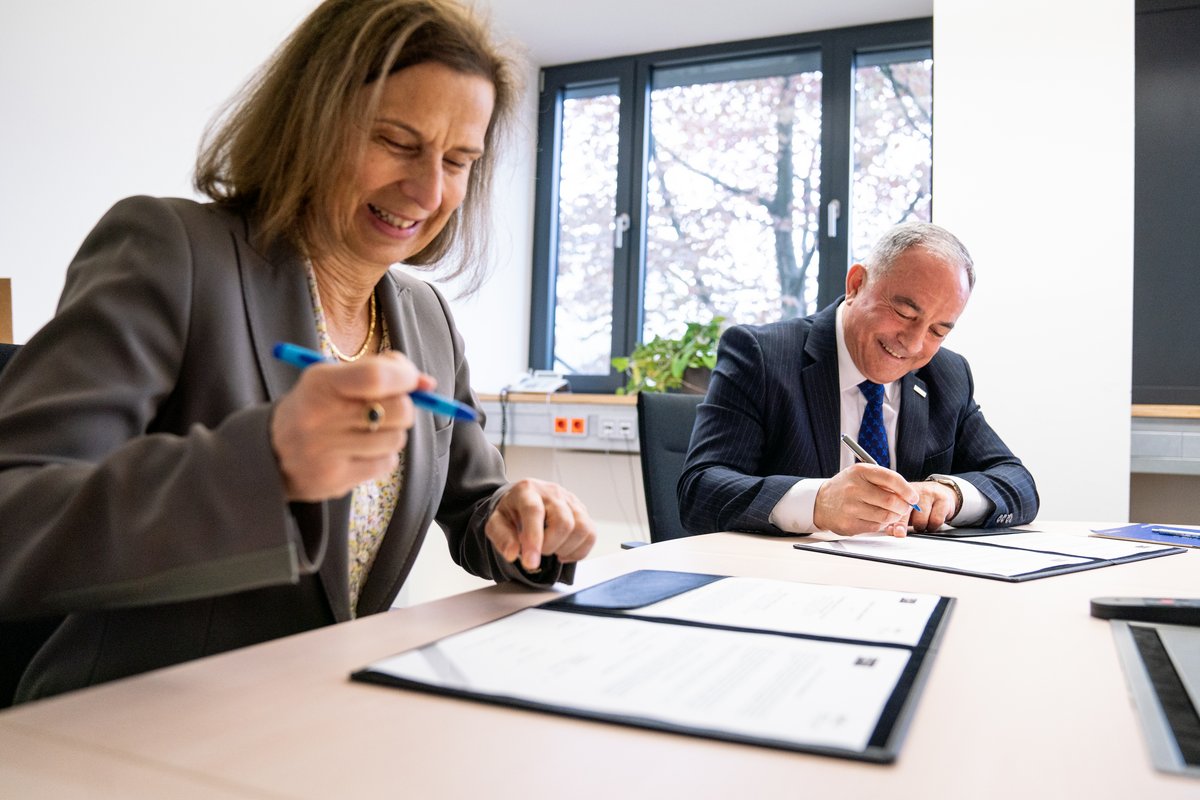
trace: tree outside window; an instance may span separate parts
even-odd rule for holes
[[[930,219],[932,156],[932,64],[928,44],[854,51],[841,70],[823,45],[731,57],[729,53],[694,59],[645,57],[620,79],[553,84],[549,70],[543,109],[553,108],[555,125],[548,143],[546,119],[542,126],[538,192],[554,191],[553,220],[538,219],[538,235],[556,242],[539,264],[541,306],[536,294],[531,365],[572,374],[577,390],[595,390],[620,381],[610,374],[610,359],[657,335],[677,336],[687,324],[723,316],[735,323],[762,323],[810,314],[838,293],[850,260],[860,260],[883,230],[900,221]],[[894,31],[900,39],[913,37],[913,23]],[[622,214],[632,223],[630,231],[620,231]],[[622,197],[622,175],[629,195]]]

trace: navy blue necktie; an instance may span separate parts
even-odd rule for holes
[[[890,457],[886,430],[884,426],[882,412],[884,392],[884,386],[868,381],[864,381],[858,385],[867,401],[858,436],[858,441],[865,451],[873,457],[880,466],[890,467]]]

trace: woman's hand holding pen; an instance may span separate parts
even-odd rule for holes
[[[294,388],[278,402],[271,420],[271,441],[282,475],[288,500],[311,502],[342,496],[362,482],[394,471],[416,414],[409,393],[415,389],[433,390],[436,381],[418,371],[406,356],[393,351],[352,363],[316,364],[302,372]]]
[[[818,529],[831,531],[843,535],[882,532],[902,538],[907,532],[910,514],[921,513],[913,509],[918,500],[918,491],[899,474],[883,467],[859,462],[825,481],[817,493],[813,513],[813,522]]]
[[[556,484],[534,479],[527,479],[515,482],[501,498],[486,523],[485,532],[500,557],[511,563],[520,559],[521,566],[528,572],[535,572],[540,568],[542,556],[555,555],[562,564],[580,561],[592,549],[596,538],[594,525],[584,506],[573,493]]]

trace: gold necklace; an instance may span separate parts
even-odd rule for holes
[[[361,347],[354,355],[349,356],[341,352],[330,336],[329,341],[330,348],[337,359],[344,362],[353,362],[358,360],[367,352],[374,337],[377,316],[376,311],[376,303],[375,294],[373,291],[370,298],[370,314],[369,327],[366,338]]]

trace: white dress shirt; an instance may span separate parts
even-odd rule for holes
[[[840,433],[846,433],[857,440],[863,414],[866,407],[866,399],[858,385],[866,379],[854,363],[845,344],[843,324],[843,305],[838,305],[835,324],[840,397]],[[770,516],[770,522],[782,530],[798,533],[810,533],[817,530],[813,522],[813,512],[817,493],[827,478],[802,478],[777,503]],[[974,485],[953,476],[937,476],[951,478],[963,494],[963,503],[954,519],[962,527],[982,521],[989,509],[989,503]],[[900,381],[884,384],[883,421],[887,437],[890,461],[886,466],[895,469],[896,440],[900,402]],[[840,446],[840,471],[851,466],[858,460],[848,448]]]

